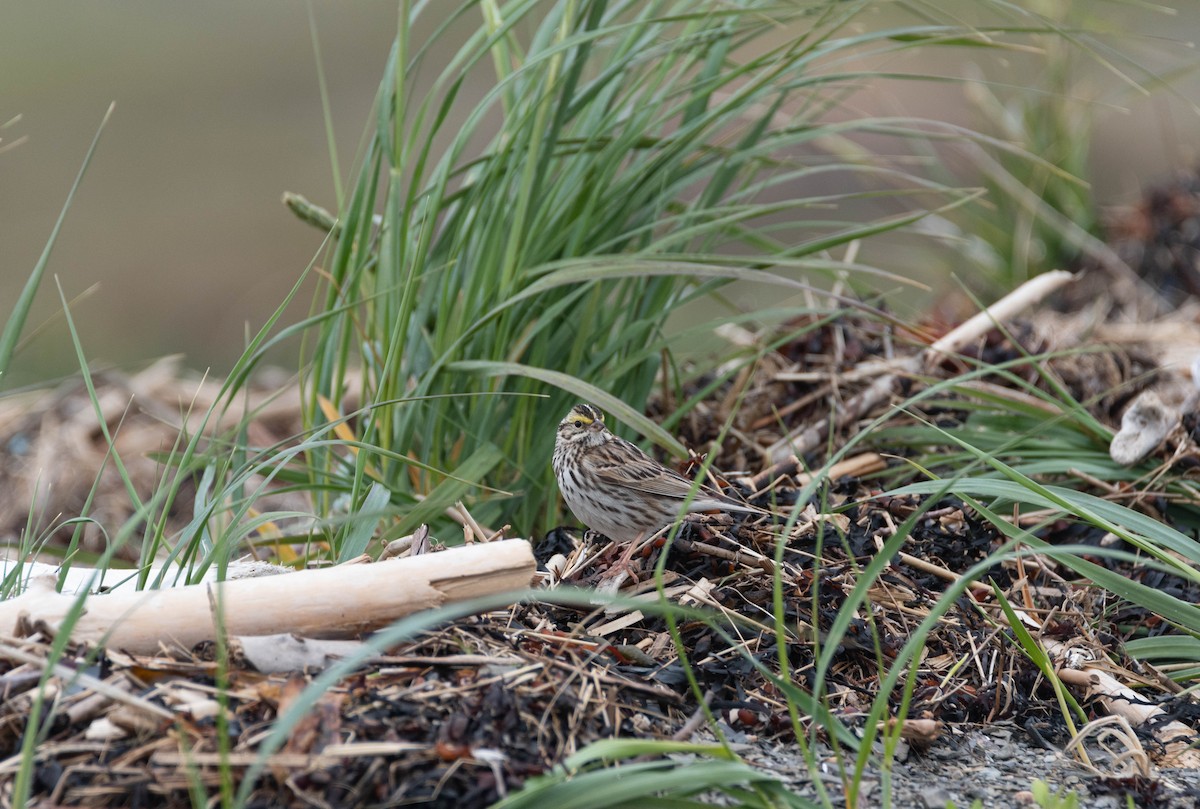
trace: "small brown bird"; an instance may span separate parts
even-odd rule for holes
[[[687,509],[689,513],[718,510],[730,512],[761,514],[761,509],[738,503],[663,466],[633,444],[611,433],[605,425],[603,413],[589,404],[575,405],[558,426],[553,461],[553,467],[561,492],[572,513],[589,528],[617,542],[631,542],[639,536],[645,537],[676,521],[688,495],[694,493]]]

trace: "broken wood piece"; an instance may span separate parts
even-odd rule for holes
[[[1094,700],[1111,714],[1122,717],[1135,728],[1145,727],[1162,746],[1162,755],[1158,757],[1160,765],[1187,768],[1200,768],[1200,751],[1191,747],[1195,732],[1179,720],[1165,721],[1169,715],[1163,707],[1149,703],[1136,692],[1116,679],[1108,672],[1099,667],[1102,655],[1083,646],[1073,646],[1058,640],[1042,636],[1039,640],[1054,666],[1056,674],[1063,683],[1085,690],[1085,699]],[[1044,627],[1023,609],[1015,609],[1014,614],[1031,630],[1040,634]]]
[[[934,575],[947,581],[958,582],[963,577],[946,568],[907,553],[902,552],[897,556],[901,562],[917,570]],[[973,580],[967,584],[972,591],[982,595],[989,596],[993,593],[992,588],[981,582]],[[882,548],[882,542],[878,542],[878,546]]]
[[[925,718],[907,718],[901,723],[897,718],[890,718],[884,722],[879,722],[877,728],[882,731],[891,732],[900,724],[900,735],[904,740],[921,749],[927,749],[940,737],[942,730],[942,723],[937,720]]]
[[[284,575],[138,592],[121,592],[89,596],[85,610],[70,632],[76,641],[108,646],[134,654],[153,654],[165,646],[190,650],[199,642],[215,640],[217,628],[216,607],[220,604],[224,632],[230,635],[268,635],[282,632],[321,638],[349,638],[384,626],[411,613],[467,599],[528,587],[537,568],[528,541],[517,539],[454,548],[438,553],[374,563],[301,571]],[[54,578],[35,580],[25,594],[0,604],[0,632],[13,635],[18,625],[58,630],[78,597],[54,592]]]
[[[1096,698],[1109,712],[1125,717],[1134,728],[1145,726],[1151,728],[1154,736],[1163,746],[1163,754],[1158,763],[1163,766],[1190,768],[1200,767],[1200,750],[1192,749],[1190,745],[1194,735],[1193,730],[1178,720],[1162,723],[1168,713],[1161,707],[1149,704],[1133,690],[1123,685],[1109,674],[1097,668],[1074,669],[1060,668],[1057,673],[1064,682],[1085,689],[1087,698]],[[1049,643],[1046,650],[1053,651]]]
[[[1149,703],[1136,692],[1099,667],[1101,655],[1081,646],[1075,646],[1043,636],[1039,640],[1054,666],[1057,675],[1062,682],[1085,690],[1085,699],[1094,699],[1109,713],[1121,716],[1135,728],[1146,727],[1161,745],[1163,752],[1158,761],[1161,766],[1200,768],[1200,751],[1191,747],[1195,731],[1178,720],[1163,722],[1169,716],[1164,708]],[[1023,610],[1013,610],[1018,618],[1032,630],[1040,633],[1042,628],[1038,621]]]
[[[831,482],[847,476],[856,477],[886,469],[886,461],[883,456],[875,452],[867,452],[841,461],[829,467],[827,471],[816,473],[798,473],[793,477],[797,486],[805,486],[818,474],[825,474]]]
[[[1180,413],[1164,403],[1154,390],[1145,390],[1131,403],[1122,416],[1120,431],[1115,435],[1110,445],[1110,456],[1113,461],[1124,466],[1130,466],[1140,461],[1157,448],[1180,422]]]

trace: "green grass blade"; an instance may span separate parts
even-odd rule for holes
[[[41,254],[14,305],[13,309],[0,332],[0,385],[2,385],[37,291],[40,285],[52,251],[71,205],[98,145],[100,137],[115,108],[115,102],[108,107],[99,125]]]

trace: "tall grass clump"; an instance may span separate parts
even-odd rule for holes
[[[1190,55],[1177,60],[1175,52],[1189,53],[1191,44],[1134,33],[1152,16],[1170,17],[1176,13],[1171,7],[1122,2],[1103,4],[1036,2],[1025,4],[989,4],[999,25],[1016,27],[1031,22],[1035,28],[1027,43],[1040,57],[1014,66],[1003,53],[991,68],[978,69],[964,87],[978,129],[993,141],[961,141],[966,161],[946,161],[938,176],[948,183],[955,176],[967,176],[987,189],[986,204],[957,208],[945,223],[980,270],[970,281],[974,291],[987,297],[1003,294],[1033,276],[1051,269],[1076,269],[1083,265],[1120,267],[1121,260],[1103,241],[1102,200],[1097,198],[1095,185],[1106,167],[1097,167],[1091,150],[1095,116],[1108,112],[1123,112],[1197,68]]]
[[[906,138],[915,122],[827,115],[861,81],[854,58],[912,48],[915,42],[962,44],[963,30],[930,24],[872,32],[859,18],[873,3],[549,2],[517,1],[445,5],[403,4],[368,143],[343,211],[316,306],[328,314],[312,342],[310,414],[317,423],[333,415],[322,397],[345,413],[350,373],[362,369],[362,412],[352,425],[363,453],[313,455],[313,472],[331,501],[343,493],[359,504],[373,479],[386,485],[405,517],[393,530],[399,533],[439,515],[482,479],[493,487],[472,514],[493,527],[508,521],[526,532],[552,524],[550,459],[555,423],[577,397],[587,397],[675,452],[680,447],[640,415],[661,368],[674,384],[682,377],[663,324],[673,312],[736,278],[777,285],[784,296],[796,296],[818,275],[867,269],[837,262],[829,251],[875,233],[903,226],[934,208],[959,204],[967,195],[869,159],[857,163],[821,155],[819,142],[863,132]]]

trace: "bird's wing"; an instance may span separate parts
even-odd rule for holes
[[[620,486],[648,494],[682,500],[695,490],[692,509],[723,508],[749,512],[757,510],[752,507],[740,504],[704,485],[697,486],[694,481],[658,463],[631,444],[637,454],[628,453],[624,461],[598,464],[595,470],[598,477],[607,484]]]
[[[660,467],[652,462],[632,462],[603,467],[596,469],[599,478],[605,483],[632,489],[649,494],[680,499],[684,498],[695,487],[693,482],[678,474]],[[703,487],[699,487],[699,494],[708,494]]]

